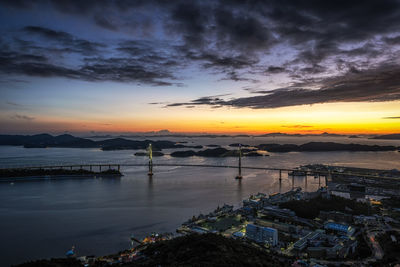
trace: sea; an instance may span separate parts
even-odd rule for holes
[[[229,204],[239,208],[243,199],[259,192],[267,193],[284,192],[294,187],[301,187],[306,191],[313,191],[323,184],[313,177],[297,177],[293,180],[284,173],[282,183],[279,183],[279,172],[275,171],[255,170],[243,169],[243,180],[236,180],[237,169],[192,167],[154,167],[154,176],[149,179],[146,167],[122,167],[122,178],[45,179],[34,181],[0,182],[0,266],[7,266],[37,259],[65,256],[66,251],[75,245],[77,255],[102,255],[111,254],[129,248],[131,234],[140,239],[152,233],[174,232],[183,222],[195,215],[210,213],[218,206]],[[145,164],[149,160],[145,157],[135,156],[136,150],[103,151],[99,149],[61,148],[25,148],[17,146],[0,146],[0,168],[28,166],[102,163],[107,164]],[[262,157],[246,157],[242,159],[242,166],[282,168],[293,168],[308,164],[323,164],[381,169],[400,169],[400,152],[306,152],[272,153]],[[182,142],[186,145],[219,145],[226,147],[233,143],[253,145],[270,143],[289,144],[301,144],[313,141],[347,143],[390,145],[400,146],[400,140],[377,140],[364,138],[326,137],[309,137],[147,137],[130,138],[134,140],[167,140]],[[165,156],[153,158],[153,163],[221,165],[237,165],[238,158],[206,158],[200,157],[174,158],[168,155],[176,149],[164,149]]]

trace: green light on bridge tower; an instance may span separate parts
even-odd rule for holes
[[[153,158],[152,151],[152,144],[150,143],[148,147],[148,154],[149,158],[148,169],[148,176],[151,178],[153,175],[153,167],[152,156]]]
[[[238,175],[234,178],[238,179],[242,179],[242,173],[241,169],[242,169],[241,165],[241,161],[242,155],[241,145],[239,143],[239,153],[238,168]]]

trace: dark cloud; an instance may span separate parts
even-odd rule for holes
[[[385,117],[382,119],[400,119],[400,116],[395,116],[393,117]]]
[[[18,106],[23,106],[19,104],[11,101],[6,101],[6,104],[13,106],[20,107]]]
[[[59,31],[55,31],[47,28],[35,26],[27,26],[22,29],[26,32],[34,34],[37,34],[41,36],[49,39],[58,40],[65,42],[69,42],[69,41],[73,40],[73,36],[70,34],[65,32]]]
[[[25,32],[32,35],[36,35],[50,41],[53,41],[63,45],[63,47],[54,50],[68,52],[72,52],[81,53],[85,55],[89,55],[98,53],[101,49],[105,47],[105,45],[97,42],[93,42],[86,40],[78,38],[66,32],[61,31],[57,31],[47,28],[35,26],[27,26],[23,28],[24,33]]]
[[[187,103],[172,103],[165,106],[168,107],[185,106],[189,107],[201,105],[210,105],[216,107],[224,105],[225,101],[221,97],[230,95],[228,94],[222,94],[224,95],[207,96],[196,99],[191,101]]]
[[[236,12],[239,10],[230,10],[220,7],[215,12],[215,17],[217,33],[217,45],[224,47],[234,47],[242,49],[248,53],[254,50],[269,48],[275,41],[269,29],[262,20],[251,14],[252,13]]]
[[[226,100],[219,98],[206,97],[193,100],[186,103],[175,103],[167,105],[171,107],[175,106],[196,105],[227,106],[233,107],[264,108],[274,108],[301,105],[309,105],[322,103],[343,102],[374,102],[400,100],[400,66],[385,66],[374,69],[357,73],[347,73],[346,75],[330,78],[326,78],[319,81],[319,89],[307,89],[300,86],[306,87],[309,84],[297,84],[290,87],[277,89],[269,91],[257,91],[263,95],[257,96],[237,98],[230,100]]]
[[[0,53],[0,73],[11,74],[21,74],[30,76],[47,77],[59,77],[92,81],[105,81],[128,82],[135,82],[155,85],[158,86],[168,86],[176,84],[163,79],[176,80],[173,74],[168,71],[163,69],[162,65],[158,67],[150,65],[144,65],[137,61],[121,58],[114,58],[108,59],[100,58],[92,59],[84,65],[79,67],[73,68],[46,62],[41,62],[47,60],[39,57],[40,61],[30,59],[35,59],[36,57],[32,55],[19,55],[15,53]]]
[[[275,66],[269,66],[266,71],[267,73],[271,73],[275,74],[278,73],[282,73],[286,71],[287,70],[283,67]]]
[[[114,31],[117,31],[118,29],[118,27],[108,19],[104,16],[100,14],[96,14],[94,17],[95,23],[99,26],[106,29]]]
[[[31,121],[35,119],[35,118],[30,116],[18,114],[16,114],[10,117],[13,119],[20,120]]]
[[[205,68],[218,68],[227,69],[225,68],[232,69],[239,69],[246,68],[258,62],[254,59],[248,58],[242,55],[236,56],[226,56],[215,54],[205,52],[205,53],[201,54],[189,53],[187,55],[190,59],[195,60],[202,61]]]
[[[76,14],[86,15],[89,13],[102,8],[106,9],[111,5],[113,1],[97,0],[87,0],[83,1],[75,0],[50,0],[51,4],[59,11],[63,13]]]
[[[143,82],[175,77],[172,73],[183,69],[190,64],[198,64],[209,72],[223,75],[224,79],[252,83],[277,74],[285,75],[294,81],[303,81],[307,78],[362,72],[383,62],[398,57],[396,50],[400,41],[399,31],[400,19],[400,0],[355,0],[349,1],[339,0],[301,0],[297,1],[281,0],[216,0],[192,1],[176,0],[172,1],[152,0],[129,1],[125,0],[40,0],[36,1],[20,0],[0,0],[4,7],[36,10],[42,7],[75,19],[78,15],[82,20],[106,30],[117,31],[132,37],[131,43],[123,42],[115,47],[77,37],[71,33],[38,26],[26,26],[23,32],[29,37],[45,39],[40,44],[32,43],[20,44],[21,50],[13,52],[50,56],[46,51],[56,57],[56,53],[77,53],[84,57],[104,57],[105,53],[117,58],[119,52],[130,58],[129,64],[109,63],[110,71],[122,71],[121,81],[137,80],[137,76],[154,77],[146,78]],[[92,72],[94,76],[114,80],[116,74],[103,74],[104,66],[82,64],[68,69],[66,77],[89,77],[81,73]],[[145,31],[151,39],[163,38],[171,44],[161,48],[154,42],[148,44],[138,41],[139,37],[131,32]],[[36,61],[37,67],[44,69],[46,65],[64,66],[55,62]],[[133,79],[128,78],[128,69],[142,74],[133,74]],[[13,47],[2,40],[1,45],[2,51],[9,51],[2,46]],[[269,62],[269,56],[277,59]],[[43,45],[51,41],[51,45]],[[74,71],[81,72],[77,76]]]
[[[203,45],[204,36],[209,18],[205,7],[200,5],[193,1],[178,4],[172,11],[171,17],[173,18],[174,22],[173,29],[183,34],[183,37],[188,45],[193,46],[199,46]]]
[[[35,4],[31,1],[27,0],[1,0],[0,3],[1,3],[8,6],[16,8],[22,8],[27,9],[25,8],[30,8]]]
[[[165,44],[159,44],[155,42],[133,41],[124,41],[119,43],[106,53],[100,53],[98,49],[104,49],[108,47],[96,42],[92,42],[78,38],[68,33],[37,26],[28,26],[23,28],[23,32],[29,35],[24,38],[31,36],[42,38],[50,42],[54,42],[58,45],[39,43],[34,39],[26,40],[19,38],[14,38],[14,43],[10,42],[10,48],[0,52],[0,73],[7,74],[15,74],[42,77],[59,77],[89,81],[101,81],[134,82],[159,86],[181,85],[174,74],[175,69],[185,63],[176,61],[178,57],[171,57],[171,53],[167,53]],[[83,56],[77,58],[80,63],[71,65],[62,55],[65,53],[77,53]],[[109,53],[117,56],[109,58]]]
[[[243,55],[229,55],[219,54],[218,52],[206,51],[200,51],[196,52],[190,51],[185,51],[184,58],[188,59],[193,62],[199,62],[204,69],[208,70],[212,70],[216,73],[220,73],[224,75],[225,79],[236,81],[255,81],[255,79],[246,78],[242,73],[249,69],[259,61],[256,58]]]
[[[151,102],[147,104],[153,105],[155,105],[168,104],[166,102]]]
[[[126,59],[131,61],[135,60],[138,64],[142,63],[143,64],[151,65],[161,67],[159,66],[163,66],[167,68],[171,68],[185,65],[185,63],[181,56],[174,51],[169,50],[172,49],[166,43],[162,43],[141,41],[126,41],[119,43],[119,46],[115,49],[124,53],[130,57],[128,58],[120,58],[125,61]]]
[[[171,73],[162,69],[153,69],[149,67],[144,66],[140,64],[131,63],[123,64],[122,65],[118,63],[114,64],[109,62],[107,59],[105,64],[100,61],[97,63],[84,66],[78,71],[83,74],[82,78],[86,78],[89,80],[127,82],[136,82],[155,85],[158,86],[169,86],[174,84],[171,82],[165,81],[162,79],[176,79]]]
[[[391,45],[396,45],[400,44],[400,36],[395,36],[397,37],[386,37],[382,39],[387,43]]]

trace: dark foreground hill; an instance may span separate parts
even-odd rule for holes
[[[143,257],[133,262],[124,264],[121,266],[289,266],[293,260],[284,260],[280,261],[277,257],[242,241],[226,238],[220,235],[212,234],[207,234],[199,235],[195,234],[176,238],[171,240],[158,242],[150,245],[142,251]],[[71,261],[71,260],[65,261],[65,265],[59,260],[53,260],[54,265],[50,260],[44,261],[43,260],[34,262],[22,264],[21,267],[44,266],[80,266],[78,262]],[[100,261],[96,266],[103,266]]]
[[[251,245],[238,240],[230,239],[224,237],[220,235],[212,234],[205,234],[203,235],[191,235],[180,237],[167,241],[157,243],[150,245],[143,253],[147,256],[130,266],[284,266],[286,265],[273,256]]]

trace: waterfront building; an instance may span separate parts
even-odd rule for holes
[[[257,242],[262,243],[267,243],[275,247],[278,243],[278,233],[277,229],[266,227],[264,227],[252,224],[248,224],[246,227],[246,237]]]
[[[267,215],[280,218],[292,218],[296,216],[295,212],[292,211],[288,209],[280,209],[279,207],[275,206],[266,206],[268,207],[264,207],[263,212],[266,216]]]
[[[190,228],[192,232],[200,234],[208,233],[211,231],[203,227],[197,226],[195,226]]]
[[[243,206],[246,207],[252,207],[258,209],[262,208],[263,204],[263,203],[260,198],[256,199],[248,198],[250,199],[243,200]]]

